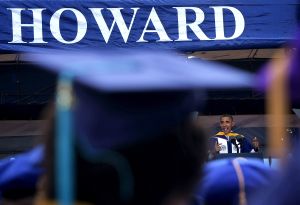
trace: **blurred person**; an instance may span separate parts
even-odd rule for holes
[[[300,83],[300,29],[295,39],[290,43],[289,47],[290,47],[288,55],[280,56],[280,58],[274,59],[265,67],[262,70],[258,75],[258,82],[259,88],[267,92],[268,97],[267,102],[272,109],[269,108],[270,113],[273,114],[276,121],[275,127],[278,132],[273,135],[270,135],[270,144],[272,144],[272,148],[269,152],[272,154],[278,154],[275,156],[280,157],[280,162],[281,176],[276,179],[263,193],[253,198],[249,204],[258,205],[270,204],[275,205],[295,204],[300,204],[299,188],[300,178],[299,172],[300,170],[300,153],[299,134],[293,140],[286,140],[281,136],[286,136],[288,124],[284,118],[287,111],[291,108],[300,108],[300,97],[299,93]],[[280,112],[275,112],[274,108],[280,109]],[[275,105],[280,105],[280,107],[276,107]]]
[[[189,114],[180,123],[169,130],[152,135],[145,134],[143,129],[135,126],[129,129],[137,129],[141,138],[136,142],[130,142],[130,136],[124,133],[124,137],[128,136],[129,138],[117,148],[111,149],[114,156],[105,156],[105,158],[117,158],[113,160],[120,165],[114,165],[104,159],[101,160],[101,154],[94,156],[87,154],[85,149],[80,145],[86,142],[75,141],[76,201],[81,203],[105,205],[124,204],[162,204],[166,205],[185,204],[189,199],[195,183],[199,179],[200,175],[201,166],[205,158],[205,137],[201,129],[194,127],[190,121]],[[83,132],[93,133],[94,137],[98,137],[97,141],[102,141],[101,136],[110,134],[105,130],[98,129],[98,123],[103,123],[103,113],[97,113],[98,106],[109,110],[110,114],[115,115],[122,119],[122,114],[125,120],[130,120],[126,114],[137,111],[141,112],[144,109],[159,98],[167,103],[166,105],[173,105],[168,99],[177,100],[176,95],[166,93],[130,94],[116,94],[99,97],[97,91],[89,88],[76,88],[77,92],[83,92],[85,96],[78,97],[77,101],[78,105],[87,100],[87,96],[93,100],[92,110],[87,108],[81,111],[88,115],[93,119],[88,119],[85,117],[78,119],[78,123],[84,124]],[[38,198],[37,203],[45,203],[45,199],[52,201],[56,199],[55,183],[54,142],[53,130],[55,130],[54,124],[51,124],[47,138],[45,164],[47,172],[44,177],[45,181],[45,188],[44,193],[40,193],[46,198]],[[162,117],[156,112],[157,108],[149,107],[147,113],[151,115],[150,110],[157,113],[151,116],[145,116],[146,122],[154,117]],[[124,180],[127,182],[123,188],[133,191],[126,196],[122,196],[122,184]],[[103,98],[107,98],[107,107],[101,105]],[[112,127],[117,126],[114,121],[119,119],[109,119]],[[136,134],[134,130],[126,130],[131,133]],[[122,132],[116,134],[122,137]],[[112,107],[118,111],[110,110]],[[156,105],[162,105],[158,101]],[[126,166],[120,169],[118,166]],[[140,115],[139,120],[143,120]],[[53,117],[51,122],[54,123]],[[88,122],[81,122],[83,120]],[[126,179],[119,178],[126,177]]]
[[[260,150],[260,142],[257,137],[254,137],[251,142],[252,142],[252,146],[254,148],[250,151],[253,152],[259,152]]]

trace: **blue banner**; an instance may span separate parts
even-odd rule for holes
[[[124,47],[177,49],[183,51],[199,51],[233,49],[262,48],[273,48],[281,46],[294,36],[297,26],[297,8],[299,4],[297,0],[243,0],[163,0],[116,0],[112,1],[90,0],[83,1],[71,0],[30,0],[18,1],[0,0],[0,52],[38,52],[44,49],[99,49]]]

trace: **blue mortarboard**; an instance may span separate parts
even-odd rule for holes
[[[207,205],[230,205],[239,204],[241,205],[246,204],[251,194],[263,187],[269,185],[270,181],[275,175],[275,171],[265,165],[261,160],[255,159],[236,158],[234,159],[225,159],[212,161],[207,164],[204,169],[204,175],[197,189],[195,196],[195,204],[200,205],[204,204]]]
[[[36,188],[36,184],[39,177],[43,172],[43,170],[40,165],[42,161],[43,157],[43,147],[39,146],[31,150],[13,157],[5,158],[0,161],[0,193],[6,196],[5,194],[11,193],[9,197],[17,197],[17,191],[19,192],[18,195],[22,196],[29,193],[34,194]],[[32,193],[30,190],[34,190]]]
[[[147,139],[160,136],[164,133],[176,128],[186,118],[201,105],[204,99],[202,92],[197,91],[209,88],[225,88],[250,87],[252,83],[252,75],[218,64],[204,61],[190,62],[182,56],[159,51],[121,50],[117,51],[109,51],[98,53],[63,53],[36,55],[29,55],[28,59],[39,63],[46,68],[59,74],[58,80],[56,124],[56,144],[58,176],[57,186],[59,199],[65,204],[72,203],[72,161],[72,132],[74,132],[80,146],[87,152],[100,152],[122,147]],[[75,102],[73,107],[71,92],[73,88],[75,96]],[[126,190],[131,189],[127,185]]]
[[[242,71],[237,70],[225,65],[206,61],[189,61],[181,55],[173,53],[159,51],[123,50],[112,51],[110,50],[105,52],[83,53],[64,53],[60,52],[56,54],[27,55],[27,59],[38,62],[48,69],[58,73],[69,73],[75,76],[76,80],[85,85],[96,88],[99,92],[137,92],[177,90],[188,90],[200,88],[224,88],[247,87],[252,86],[252,79],[250,75]]]
[[[79,137],[90,138],[89,143],[96,147],[109,148],[130,143],[146,135],[154,136],[158,133],[175,125],[187,114],[197,109],[203,100],[203,95],[195,94],[195,90],[210,88],[230,88],[250,86],[252,82],[252,76],[241,71],[234,70],[229,67],[215,63],[203,61],[195,62],[189,62],[181,56],[162,52],[130,51],[132,50],[91,54],[63,54],[35,56],[34,60],[39,62],[47,68],[53,71],[70,75],[75,81],[75,93],[76,97],[74,117],[76,131]]]

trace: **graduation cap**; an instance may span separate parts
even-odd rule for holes
[[[219,64],[204,61],[198,62],[188,62],[179,55],[171,55],[163,52],[127,51],[125,52],[109,52],[98,54],[86,55],[62,54],[36,57],[45,67],[62,74],[75,80],[74,88],[76,99],[74,110],[75,127],[79,133],[79,137],[90,138],[90,145],[103,148],[112,148],[141,139],[141,135],[155,136],[155,132],[160,132],[164,129],[168,129],[179,122],[175,122],[188,113],[197,110],[202,103],[204,98],[203,94],[196,93],[193,91],[211,88],[221,88],[250,87],[252,80],[251,75]],[[101,140],[93,133],[86,133],[87,128],[100,121],[92,130],[102,134]],[[120,137],[119,132],[124,133]]]
[[[12,157],[2,159],[0,162],[0,192],[3,198],[15,200],[30,196],[30,197],[34,196],[36,190],[36,186],[38,179],[43,172],[43,170],[40,164],[42,161],[44,155],[43,150],[44,150],[42,146],[39,146],[29,151]]]
[[[203,177],[198,187],[194,197],[195,201],[194,205],[199,205],[203,204],[208,205],[233,205],[237,204],[242,205],[246,205],[251,195],[270,184],[270,180],[275,177],[276,171],[265,165],[261,160],[255,159],[236,158],[234,159],[225,159],[212,161],[207,164],[204,169]]]
[[[91,155],[96,155],[109,152],[112,156],[111,150],[156,137],[182,123],[184,119],[188,117],[192,111],[198,110],[204,100],[203,90],[211,88],[225,88],[248,87],[252,85],[253,76],[244,72],[235,70],[227,66],[205,61],[193,62],[188,62],[186,58],[177,54],[173,54],[160,51],[121,50],[90,53],[61,53],[37,55],[28,55],[27,59],[40,64],[45,68],[58,74],[58,81],[56,117],[56,144],[58,175],[57,188],[62,194],[58,196],[64,204],[72,202],[72,162],[73,158],[72,149],[73,132],[82,148]],[[76,99],[73,99],[72,91]]]

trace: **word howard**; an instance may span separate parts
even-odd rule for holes
[[[245,20],[242,13],[238,9],[228,6],[211,6],[209,8],[214,18],[212,20],[215,22],[210,22],[215,34],[213,38],[208,36],[205,31],[201,26],[206,23],[207,17],[203,10],[198,7],[171,7],[170,19],[173,19],[175,23],[172,27],[172,32],[159,15],[164,15],[164,20],[167,14],[160,14],[155,7],[150,8],[146,15],[143,16],[144,21],[137,15],[142,12],[142,8],[88,8],[88,12],[90,13],[90,17],[85,16],[79,9],[71,8],[61,8],[56,10],[49,16],[45,17],[47,10],[46,8],[6,8],[11,14],[12,25],[11,28],[11,44],[23,44],[27,43],[36,44],[44,44],[48,43],[45,37],[45,26],[46,24],[54,39],[63,44],[74,44],[83,40],[88,33],[90,28],[94,28],[99,34],[99,41],[109,42],[112,36],[116,33],[120,36],[119,41],[126,43],[130,40],[134,42],[141,43],[150,41],[148,37],[152,35],[151,40],[157,42],[185,41],[202,40],[206,41],[217,40],[231,40],[241,36],[245,28]],[[231,27],[232,30],[230,35],[225,36],[224,15],[229,15],[233,19]],[[77,27],[73,33],[67,37],[63,29],[69,26]],[[27,33],[26,39],[22,36],[25,29],[30,31],[31,36],[29,41]],[[66,20],[70,15],[75,21],[71,25],[67,25],[68,21]],[[25,17],[30,19],[31,23],[23,23]],[[110,13],[109,20],[105,14]],[[188,18],[188,14],[193,16],[193,18]]]

